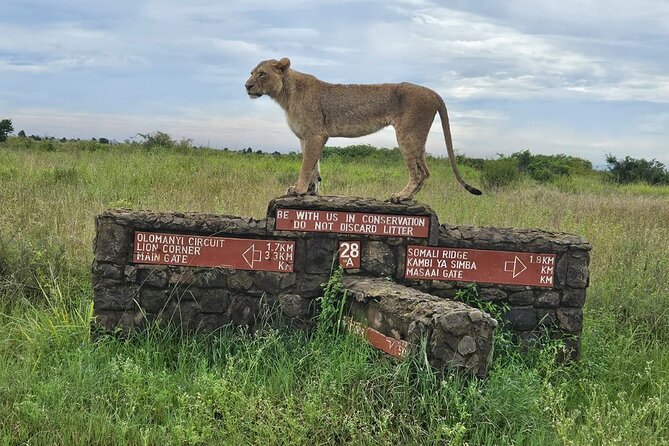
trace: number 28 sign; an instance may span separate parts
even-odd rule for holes
[[[360,241],[339,241],[339,265],[344,269],[355,269],[360,268]]]

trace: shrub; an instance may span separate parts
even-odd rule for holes
[[[456,155],[456,160],[458,165],[468,166],[472,168],[477,170],[482,171],[486,163],[486,160],[482,158],[472,158],[462,155]]]
[[[543,183],[552,181],[560,177],[586,174],[592,172],[592,163],[587,160],[562,154],[554,155],[532,155],[528,149],[524,151],[514,153],[509,157],[517,161],[518,169],[535,180]]]
[[[336,158],[345,161],[358,161],[363,159],[385,161],[391,163],[402,159],[402,156],[398,148],[391,149],[383,148],[379,148],[366,144],[360,145],[352,145],[344,147],[324,147],[321,158],[323,159]]]
[[[521,179],[521,174],[518,168],[517,161],[510,158],[501,158],[496,160],[488,160],[484,165],[481,177],[483,184],[488,188],[498,189],[513,185]]]
[[[153,133],[143,134],[139,133],[136,135],[143,139],[141,143],[145,148],[164,147],[173,147],[176,143],[169,134],[165,133],[161,131],[157,131]]]
[[[606,160],[608,167],[608,171],[609,179],[615,182],[624,184],[629,183],[644,182],[652,185],[669,184],[669,173],[664,164],[654,159],[650,161],[643,159],[637,159],[627,156],[622,160],[619,161],[615,156],[608,154]]]
[[[192,140],[184,138],[178,141],[174,139],[168,134],[161,131],[157,131],[153,133],[143,134],[140,133],[136,135],[144,140],[140,143],[146,148],[156,148],[160,147],[167,148],[174,148],[184,150],[192,148]]]

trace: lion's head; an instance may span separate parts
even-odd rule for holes
[[[271,97],[275,97],[279,94],[283,87],[283,79],[286,72],[290,66],[290,61],[287,57],[280,60],[268,60],[260,62],[251,72],[251,77],[246,81],[245,85],[248,95],[252,98],[257,98],[263,95],[267,95]]]

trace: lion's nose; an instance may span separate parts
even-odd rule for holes
[[[248,92],[252,88],[254,84],[252,83],[247,83],[246,82],[245,87]]]

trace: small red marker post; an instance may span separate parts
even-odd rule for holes
[[[361,246],[360,241],[339,241],[339,265],[344,269],[355,269],[360,268],[361,262],[361,258],[360,254],[361,250]]]

